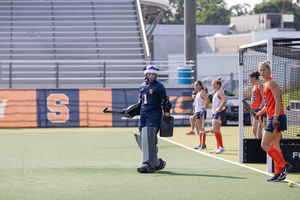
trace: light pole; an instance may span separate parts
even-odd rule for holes
[[[185,61],[189,61],[191,60],[195,61],[195,65],[193,68],[192,78],[193,76],[195,82],[197,79],[197,45],[196,24],[196,4],[195,0],[185,0],[184,3],[184,57]]]

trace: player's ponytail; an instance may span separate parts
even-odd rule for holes
[[[220,76],[219,78],[213,81],[214,82],[218,85],[219,85],[221,89],[222,86],[222,82],[221,79],[222,79]]]

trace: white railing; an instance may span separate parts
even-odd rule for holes
[[[156,61],[126,60],[109,60],[105,61],[99,60],[82,61],[78,60],[42,61],[27,61],[4,61],[0,62],[0,89],[7,89],[52,88],[115,88],[138,87],[144,79],[143,68],[150,64],[155,66],[160,69],[159,74],[159,80],[164,83],[166,87],[191,87],[194,80],[194,77],[189,76],[194,70],[180,72],[173,69],[184,66],[194,68],[194,62],[184,62]],[[190,80],[190,84],[178,84],[178,80]],[[178,74],[187,74],[187,76],[178,79]]]
[[[144,59],[148,60],[150,56],[150,53],[148,43],[147,37],[144,24],[143,16],[141,10],[140,0],[136,0],[135,2],[137,7],[137,13],[140,29],[140,31],[142,35],[141,39],[142,37],[143,42],[142,42],[143,44],[145,55],[146,58]]]

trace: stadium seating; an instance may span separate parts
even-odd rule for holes
[[[60,88],[69,87],[116,87],[126,84],[134,86],[143,80],[142,69],[145,65],[145,57],[143,41],[135,3],[135,0],[127,0],[61,1],[28,1],[0,1],[0,62],[1,88],[47,88],[56,87]]]

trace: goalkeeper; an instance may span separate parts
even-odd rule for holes
[[[171,107],[168,96],[166,96],[166,91],[163,84],[156,80],[158,75],[158,70],[154,65],[150,65],[144,68],[145,81],[141,85],[139,91],[139,102],[135,104],[124,110],[124,117],[131,118],[135,116],[140,114],[139,134],[134,133],[136,139],[139,146],[142,151],[142,165],[136,169],[141,173],[154,173],[155,171],[163,169],[167,163],[157,156],[157,134],[160,128],[161,119],[162,113],[162,108],[164,113],[164,120],[168,120]]]

